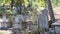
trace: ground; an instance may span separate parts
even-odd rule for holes
[[[1,31],[0,29],[0,34],[13,34],[13,32],[9,30],[3,30]]]

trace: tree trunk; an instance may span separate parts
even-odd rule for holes
[[[50,16],[51,21],[54,23],[55,21],[54,13],[52,8],[51,1],[50,0],[46,0],[48,5],[48,8]]]
[[[22,12],[22,1],[24,0],[20,0],[20,15]]]
[[[15,1],[11,0],[11,12],[13,10],[13,6],[14,2]]]

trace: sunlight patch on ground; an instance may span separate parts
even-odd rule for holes
[[[0,30],[0,34],[13,34],[13,32],[9,30]]]

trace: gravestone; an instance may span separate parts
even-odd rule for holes
[[[38,23],[39,29],[40,29],[42,33],[40,34],[43,34],[43,31],[45,34],[45,32],[49,32],[47,31],[49,27],[48,24],[48,10],[46,9],[45,8],[39,16],[38,19]],[[49,33],[47,33],[47,34],[48,34]]]
[[[20,22],[19,21],[19,18],[17,16],[15,19],[16,23]]]
[[[13,28],[16,29],[21,29],[22,28],[22,24],[21,24],[23,20],[24,20],[22,15],[17,15],[19,16],[15,17],[15,21],[13,25]]]
[[[3,18],[3,22],[6,22],[7,18],[6,20],[6,16],[3,16],[2,20]]]
[[[58,22],[54,22],[56,23],[52,23],[52,25],[54,29],[54,33],[56,34],[60,34],[60,23]]]
[[[7,19],[6,16],[3,16],[2,20],[3,18],[3,21],[1,23],[1,29],[7,29],[8,27],[7,23]]]
[[[45,9],[41,12],[43,13],[39,15],[38,19],[39,27],[48,28],[49,28],[48,25],[48,10]]]
[[[24,20],[23,15],[19,15],[15,17],[15,22],[13,23],[13,27],[12,27],[15,34],[21,34],[22,32],[21,33],[22,27],[22,21]]]

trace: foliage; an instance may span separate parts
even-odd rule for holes
[[[47,5],[45,0],[0,0],[0,4],[2,6],[2,5],[10,6],[11,7],[11,3],[12,3],[12,1],[13,1],[13,4],[14,6],[20,6],[20,1],[22,2],[22,5],[24,8],[23,10],[24,10],[24,12],[27,11],[27,10],[30,11],[31,14],[31,10],[33,11],[36,6],[40,10],[41,7],[46,7]],[[56,6],[60,4],[60,0],[51,0],[52,5],[53,7]],[[4,9],[0,10],[0,14],[3,13],[2,10],[4,10]],[[7,12],[12,13],[12,11],[10,10],[11,8],[10,8],[9,11]],[[31,9],[31,8],[33,8]],[[30,5],[30,6],[29,5]],[[10,12],[9,12],[10,11]]]
[[[53,7],[55,7],[59,5],[60,5],[60,0],[51,0],[51,3]]]
[[[0,14],[4,14],[5,13],[5,9],[2,7],[0,7]]]

